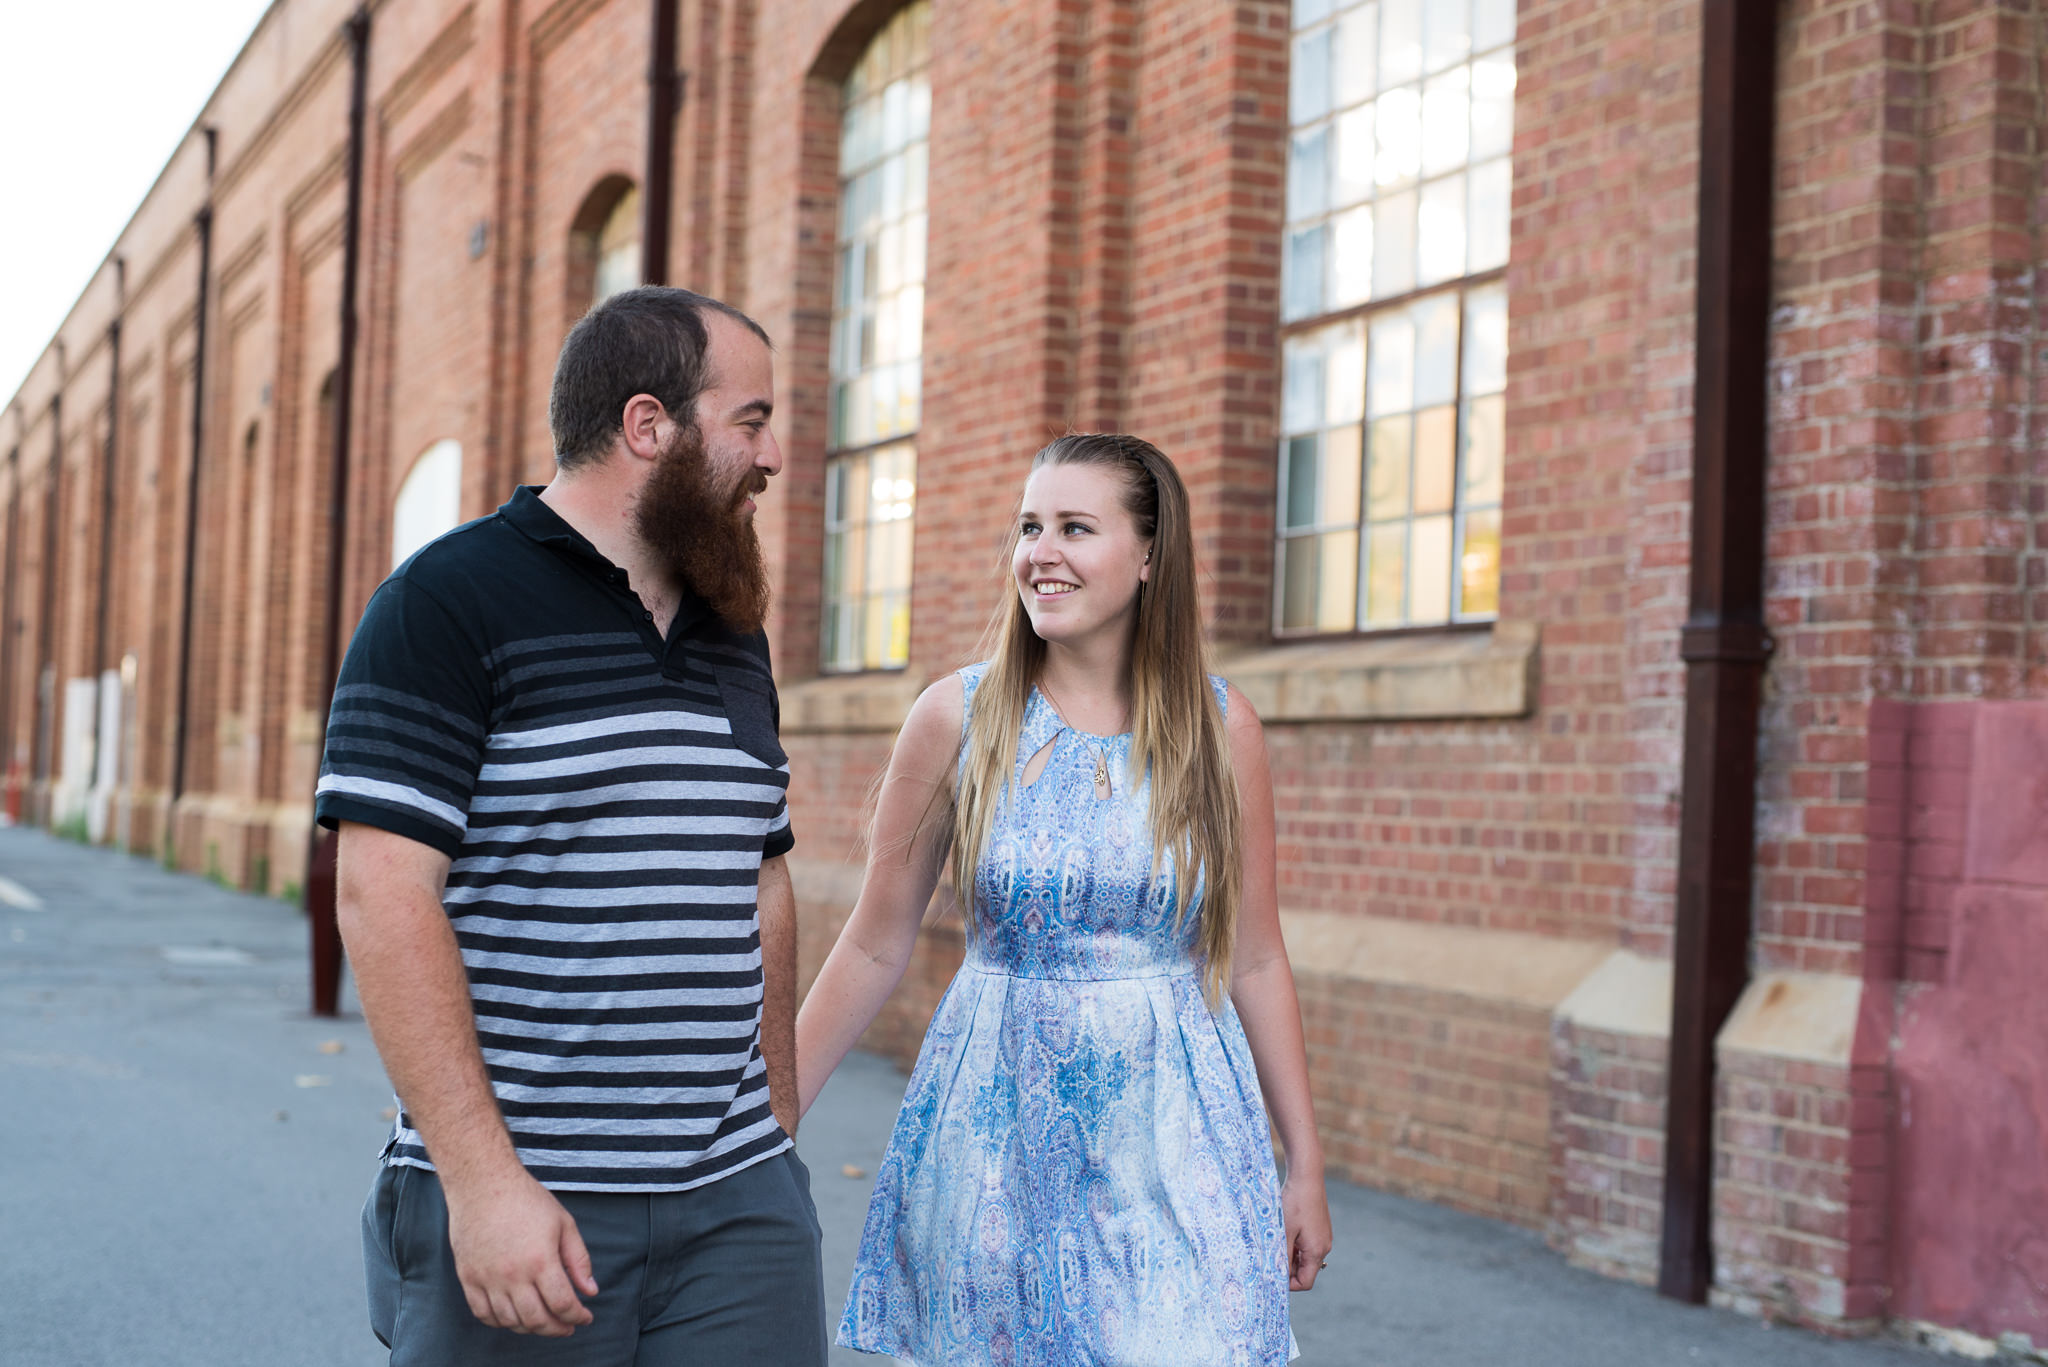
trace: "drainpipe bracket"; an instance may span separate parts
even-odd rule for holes
[[[1769,630],[1760,623],[1711,621],[1692,621],[1682,627],[1680,635],[1680,658],[1688,664],[1713,662],[1759,664],[1767,660],[1774,651],[1775,642]]]

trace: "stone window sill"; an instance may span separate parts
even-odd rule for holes
[[[1533,711],[1536,697],[1539,630],[1534,623],[1500,622],[1488,630],[1352,638],[1331,642],[1297,641],[1225,657],[1219,670],[1245,695],[1266,722],[1421,720],[1524,717]],[[781,731],[789,735],[895,733],[927,680],[919,672],[908,670],[812,678],[780,688]]]
[[[1333,642],[1295,641],[1224,658],[1219,669],[1251,703],[1265,722],[1428,720],[1525,717],[1535,709],[1540,628],[1532,622],[1498,622],[1488,630],[1350,638]]]
[[[782,735],[885,733],[896,733],[926,681],[920,674],[904,670],[818,677],[782,686],[778,691]]]

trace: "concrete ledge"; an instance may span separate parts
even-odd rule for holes
[[[1615,949],[1557,1007],[1556,1020],[1597,1031],[1662,1039],[1668,1038],[1672,1011],[1672,965],[1668,960],[1652,959],[1627,950]]]
[[[1605,943],[1557,939],[1533,934],[1344,914],[1282,912],[1282,923],[1291,963],[1298,974],[1443,992],[1551,1011],[1611,955]],[[864,873],[859,862],[790,855],[787,862],[799,906],[844,915],[856,902]],[[951,903],[943,885],[934,898],[934,910]]]
[[[927,681],[922,675],[908,670],[819,677],[781,686],[778,691],[782,734],[891,733],[897,731]]]
[[[1296,641],[1224,659],[1220,669],[1269,723],[1338,720],[1399,720],[1524,717],[1533,712],[1537,691],[1538,625],[1525,622],[1500,622],[1487,631],[1453,631],[1350,639],[1333,642]]]
[[[1609,945],[1514,932],[1385,918],[1324,913],[1282,913],[1283,929],[1291,962],[1297,973],[1428,989],[1549,1010],[1566,998],[1609,953]]]
[[[1849,1067],[1861,1003],[1861,981],[1847,977],[1787,972],[1760,973],[1751,980],[1716,1039],[1716,1050]]]

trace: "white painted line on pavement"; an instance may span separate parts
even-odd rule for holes
[[[40,911],[44,909],[44,905],[40,898],[19,883],[4,876],[0,876],[0,902],[23,910]]]
[[[212,946],[163,946],[160,953],[168,962],[183,966],[245,966],[257,963],[254,956],[239,948]]]

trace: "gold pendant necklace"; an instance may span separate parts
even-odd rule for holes
[[[1093,786],[1095,798],[1101,801],[1109,800],[1113,794],[1106,747],[1095,744],[1093,738],[1079,731],[1066,721],[1064,713],[1042,680],[1037,686],[1054,713],[1062,728],[1075,734],[1094,754]]]

